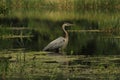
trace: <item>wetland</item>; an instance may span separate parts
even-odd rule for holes
[[[120,62],[119,64],[120,58],[120,1],[118,0],[60,0],[32,0],[26,1],[28,0],[1,0],[0,3],[0,80],[110,80],[120,80]],[[65,50],[64,54],[53,53],[43,52],[43,48],[50,42],[55,39],[61,36],[65,36],[61,28],[62,24],[68,22],[73,24],[75,26],[65,27],[69,34],[69,42]]]

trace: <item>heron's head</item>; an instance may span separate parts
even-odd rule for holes
[[[64,23],[63,26],[72,26],[74,24],[68,23]]]

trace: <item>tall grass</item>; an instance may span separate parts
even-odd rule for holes
[[[107,9],[105,8],[109,9],[113,9],[117,8],[120,9],[120,5],[119,7],[120,1],[118,0],[98,0],[100,1],[96,0],[75,0],[75,6],[81,8],[83,8],[94,9],[92,8],[97,9]]]
[[[120,1],[118,0],[98,0],[100,1],[96,0],[43,0],[45,1],[41,0],[18,0],[20,1],[16,0],[1,0],[0,3],[1,4],[0,7],[0,12],[1,12],[0,14],[6,14],[2,12],[10,11],[23,10],[27,10],[36,9],[38,10],[42,8],[46,9],[50,9],[63,10],[69,10],[69,11],[77,9],[104,9],[102,10],[107,9],[120,9]]]
[[[87,0],[43,0],[45,1],[41,0],[18,0],[1,0],[0,3],[0,17],[3,18],[1,17],[13,18],[17,18],[21,20],[25,18],[33,19],[48,19],[54,21],[61,20],[59,21],[67,20],[84,19],[92,20],[95,21],[99,21],[101,25],[102,24],[106,23],[106,21],[110,20],[108,24],[112,22],[110,21],[115,21],[119,19],[119,13],[120,5],[119,7],[120,0]],[[103,18],[106,17],[106,19]]]

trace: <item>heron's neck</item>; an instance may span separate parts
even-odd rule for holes
[[[68,39],[68,33],[65,29],[65,26],[63,24],[62,28],[65,34],[65,38]]]

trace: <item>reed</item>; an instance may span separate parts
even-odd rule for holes
[[[5,14],[5,15],[10,12],[12,11],[21,10],[27,10],[36,9],[38,10],[42,8],[46,9],[50,9],[63,10],[69,10],[69,11],[77,9],[108,9],[110,10],[113,9],[111,10],[116,9],[120,9],[119,3],[120,1],[118,0],[98,0],[100,1],[96,0],[56,0],[58,1],[54,0],[43,0],[45,1],[39,0],[28,0],[30,1],[26,0],[18,0],[20,1],[16,0],[12,1],[8,0],[1,0],[0,3],[1,4],[0,9],[0,14]]]

